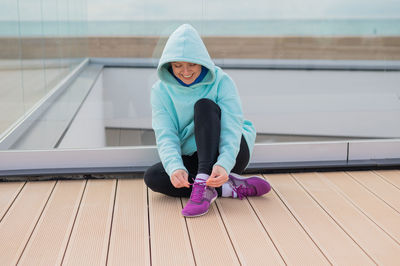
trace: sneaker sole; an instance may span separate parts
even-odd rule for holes
[[[209,209],[210,208],[212,203],[215,201],[218,196],[217,194],[217,196],[213,198],[210,202],[210,205],[206,212],[200,214],[194,215],[184,215],[182,214],[183,216],[187,218],[196,217],[202,216],[208,213]]]

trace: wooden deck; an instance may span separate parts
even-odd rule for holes
[[[245,199],[219,198],[212,206],[208,214],[197,218],[183,218],[180,212],[187,199],[171,198],[148,190],[141,179],[122,179],[20,182],[0,182],[0,265],[151,265],[358,265],[400,265],[400,170],[377,171],[276,174],[265,175],[274,188],[265,196]]]

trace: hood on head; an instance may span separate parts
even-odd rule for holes
[[[205,84],[213,82],[215,78],[215,66],[209,55],[207,50],[198,32],[189,24],[183,24],[174,31],[170,36],[165,46],[157,68],[158,75],[161,80],[167,83],[180,86],[176,80],[168,70],[171,62],[180,61],[196,63],[208,68],[209,72],[200,84]]]

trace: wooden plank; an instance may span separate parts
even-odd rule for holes
[[[63,257],[81,199],[86,182],[87,181],[81,180],[79,181],[58,181],[38,223],[32,235],[18,264],[21,265],[60,265]]]
[[[351,171],[347,173],[350,175],[362,185],[384,201],[398,212],[400,213],[400,191],[394,186],[382,178],[378,175],[370,171]]]
[[[29,239],[36,224],[39,218],[55,184],[54,180],[46,182],[29,182],[25,185],[20,194],[4,217],[0,225],[0,265],[15,265],[24,249],[26,244]]]
[[[366,254],[335,222],[308,194],[292,177],[290,174],[272,174],[266,176],[277,194],[293,215],[299,222],[304,229],[332,264],[337,265],[374,265],[374,263]]]
[[[378,265],[391,264],[399,259],[400,249],[400,245],[391,238],[380,228],[373,222],[369,219],[359,210],[352,205],[348,200],[335,190],[331,183],[326,180],[318,173],[297,173],[293,175],[318,202],[352,238]]]
[[[257,215],[287,264],[292,265],[300,264],[303,265],[329,265],[329,262],[320,250],[293,216],[284,204],[272,189],[269,193],[260,197],[250,197],[249,200]]]
[[[149,213],[151,245],[151,265],[195,265],[188,233],[184,217],[180,213],[182,206],[180,198],[171,197],[148,190],[149,200]]]
[[[332,172],[330,173],[320,173],[322,177],[327,179],[335,185],[345,196],[349,200],[366,215],[378,225],[400,244],[400,215],[381,200],[357,182],[347,174],[343,172]]]
[[[400,189],[400,170],[381,170],[379,171],[374,171],[374,173],[378,175],[387,181],[395,186],[399,189]]]
[[[210,208],[207,214],[197,217],[186,218],[188,228],[195,258],[196,264],[199,265],[239,265],[239,261],[231,242],[215,203],[213,203]],[[182,199],[183,206],[187,204],[188,199]]]
[[[148,226],[147,190],[142,179],[119,179],[118,182],[111,235],[108,262],[109,265],[150,265],[149,235]]]
[[[240,261],[244,265],[260,265],[260,261],[267,262],[272,265],[284,265],[284,262],[264,228],[247,200],[242,200],[230,198],[219,198],[216,202],[229,236],[232,242]],[[264,198],[263,204],[267,206],[269,202],[267,198]]]
[[[63,264],[70,265],[102,265],[106,264],[107,255],[114,200],[116,184],[116,180],[88,180],[84,195],[82,201],[66,252]]]
[[[0,222],[18,194],[21,190],[25,183],[26,182],[1,182],[0,185]]]

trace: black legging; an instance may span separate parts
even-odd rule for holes
[[[197,150],[194,154],[189,156],[185,155],[182,156],[183,163],[189,173],[189,183],[196,177],[197,173],[202,173],[211,174],[212,168],[216,162],[219,154],[218,150],[220,138],[220,129],[221,111],[218,105],[211,100],[207,99],[199,99],[194,106],[194,127]],[[169,177],[164,168],[161,162],[149,167],[144,175],[144,180],[147,186],[154,191],[162,193],[170,196],[183,197],[189,197],[191,193],[191,187],[175,188],[172,184]],[[248,146],[243,136],[241,137],[240,149],[236,159],[236,163],[231,172],[241,174],[247,165],[250,157]],[[221,186],[217,190],[219,196],[221,196]]]

